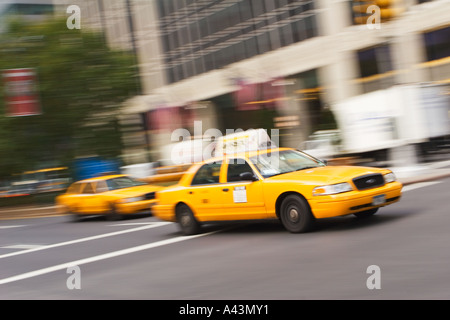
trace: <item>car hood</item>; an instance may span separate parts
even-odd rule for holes
[[[376,168],[355,166],[323,166],[325,167],[320,167],[308,169],[282,174],[268,178],[269,180],[284,181],[296,181],[307,184],[316,185],[320,185],[331,184],[349,181],[356,177],[374,173],[380,173],[384,174],[390,171],[389,170]]]

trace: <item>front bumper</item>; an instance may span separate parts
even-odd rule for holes
[[[156,204],[152,209],[152,215],[162,220],[168,221],[175,222],[176,218],[175,217],[175,213],[174,206],[172,205],[166,205]]]
[[[153,206],[155,205],[156,201],[156,199],[152,199],[150,200],[146,200],[127,203],[120,203],[116,205],[116,208],[119,214],[130,214],[148,211],[150,211]]]
[[[325,196],[318,196],[314,197],[309,201],[313,215],[319,219],[346,215],[364,211],[388,205],[399,201],[401,197],[402,184],[400,182],[396,181],[377,188],[361,191],[353,191],[335,195]],[[377,205],[373,205],[374,197],[384,195],[385,202]]]

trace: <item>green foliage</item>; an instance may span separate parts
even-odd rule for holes
[[[120,155],[122,145],[116,117],[121,103],[138,92],[135,59],[130,52],[113,51],[106,44],[102,35],[93,32],[66,29],[66,19],[57,19],[38,24],[30,24],[18,22],[12,23],[7,33],[0,35],[0,70],[20,68],[35,68],[38,78],[39,94],[42,114],[37,116],[10,118],[5,117],[4,83],[0,83],[0,177],[12,173],[41,167],[43,163],[49,162],[68,165],[74,157],[94,154],[108,158]]]

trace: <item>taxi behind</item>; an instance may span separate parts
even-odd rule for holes
[[[161,187],[148,184],[134,179],[125,175],[108,175],[79,181],[72,184],[65,193],[56,198],[56,203],[61,213],[71,214],[75,220],[83,216],[92,215],[104,215],[111,220],[116,220],[121,218],[125,215],[148,211],[155,203],[155,192],[161,189]]]
[[[354,166],[328,166],[323,162],[305,153],[289,148],[270,148],[256,151],[224,155],[195,164],[186,172],[177,184],[163,189],[156,193],[157,203],[152,209],[154,216],[163,220],[177,222],[185,235],[199,233],[202,223],[216,221],[268,219],[279,219],[287,231],[294,233],[307,232],[314,226],[314,222],[319,219],[353,214],[358,217],[372,216],[379,208],[400,201],[402,184],[396,180],[395,175],[388,169]]]

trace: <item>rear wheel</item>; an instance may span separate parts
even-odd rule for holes
[[[378,208],[373,208],[375,209],[371,209],[366,211],[355,213],[354,214],[356,217],[361,218],[366,218],[374,215],[378,210]]]
[[[179,204],[176,208],[176,218],[182,232],[186,235],[191,235],[199,233],[201,225],[200,224],[194,216],[194,215],[191,209],[185,204]]]
[[[315,219],[310,210],[308,203],[301,197],[297,195],[288,195],[283,201],[281,205],[280,212],[279,216],[282,223],[286,230],[292,233],[299,233],[306,232],[312,229]]]

